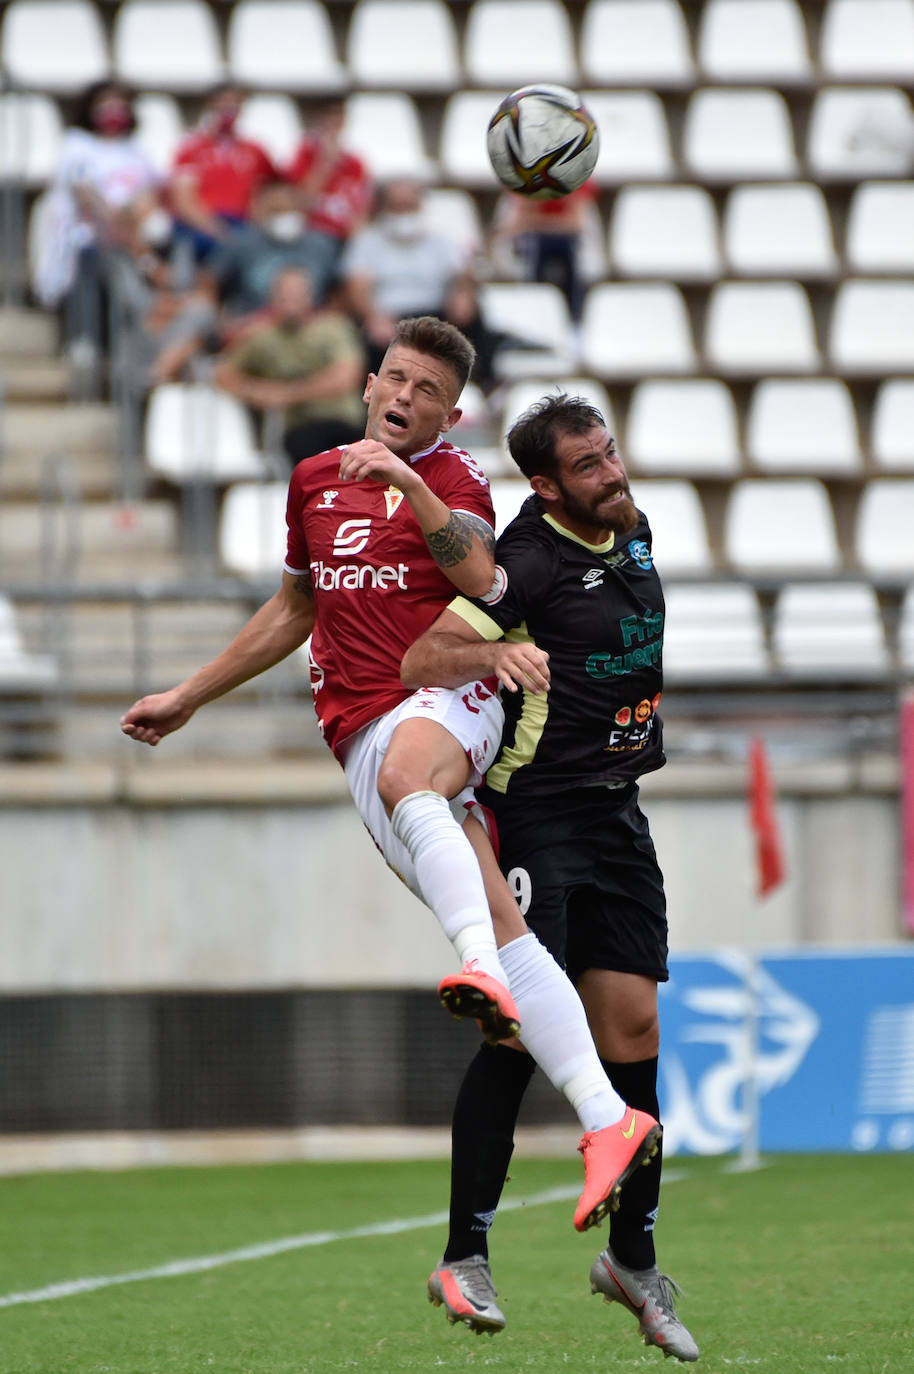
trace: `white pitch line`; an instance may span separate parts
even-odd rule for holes
[[[242,1247],[217,1254],[172,1261],[151,1268],[112,1275],[89,1276],[60,1282],[37,1289],[0,1295],[0,1308],[59,1299],[113,1286],[202,1272],[230,1264],[261,1259],[296,1250],[320,1246],[339,1241],[390,1235],[446,1224],[449,1212],[444,1210],[423,1216],[397,1219],[344,1230],[315,1232]],[[500,1212],[570,1200],[578,1195],[580,1187],[563,1186],[545,1190],[525,1198],[509,1199],[499,1204]]]

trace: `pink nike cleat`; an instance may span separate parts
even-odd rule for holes
[[[446,976],[439,985],[438,992],[441,1003],[456,1019],[471,1018],[476,1019],[486,1041],[494,1044],[518,1034],[520,1029],[519,1013],[508,988],[495,978],[479,969],[477,960],[468,960],[458,974]]]
[[[585,1133],[578,1147],[584,1158],[585,1172],[585,1185],[574,1216],[574,1227],[581,1232],[599,1224],[609,1212],[618,1210],[622,1188],[637,1167],[648,1162],[657,1152],[662,1135],[662,1127],[651,1115],[629,1107],[621,1120],[599,1131]]]

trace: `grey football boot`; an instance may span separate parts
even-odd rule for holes
[[[607,1302],[619,1302],[637,1318],[644,1343],[658,1347],[667,1356],[673,1356],[684,1362],[698,1360],[699,1347],[675,1312],[674,1297],[680,1290],[669,1277],[660,1273],[656,1266],[646,1270],[632,1270],[620,1264],[608,1246],[600,1254],[590,1270],[591,1293],[601,1293]]]
[[[505,1327],[505,1318],[495,1301],[497,1294],[492,1279],[488,1262],[482,1255],[475,1255],[467,1259],[449,1262],[441,1261],[428,1279],[428,1300],[436,1306],[445,1305],[449,1323],[462,1322],[477,1335],[487,1331],[491,1336]]]

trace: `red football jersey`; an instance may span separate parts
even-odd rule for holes
[[[269,156],[259,144],[250,140],[212,134],[203,130],[189,133],[178,146],[173,165],[174,173],[193,173],[199,198],[211,212],[243,219],[249,215],[251,196],[261,181],[277,178],[278,174]]]
[[[333,166],[325,183],[308,215],[308,227],[344,240],[348,239],[368,212],[372,198],[371,179],[362,161],[354,154],[343,151]],[[310,138],[302,144],[286,174],[289,181],[298,183],[306,179],[317,157],[318,145],[316,140]]]
[[[370,481],[339,481],[339,448],[298,463],[290,483],[287,507],[287,572],[311,571],[317,614],[311,645],[313,697],[323,736],[336,754],[343,741],[411,695],[399,680],[400,661],[407,647],[433,623],[455,594],[455,587],[434,562],[409,504],[397,488]],[[470,455],[441,439],[432,448],[412,457],[428,487],[452,509],[480,516],[495,528],[488,480]]]

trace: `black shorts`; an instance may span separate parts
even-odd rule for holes
[[[587,968],[606,969],[667,981],[667,921],[663,881],[646,819],[639,807],[637,784],[618,790],[590,787],[557,793],[547,801],[517,802],[483,788],[476,795],[495,819],[500,866],[530,928],[575,981]]]

